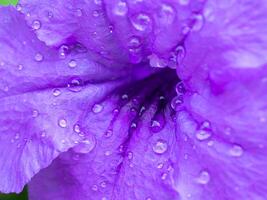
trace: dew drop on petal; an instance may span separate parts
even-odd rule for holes
[[[93,137],[89,137],[91,138],[88,138],[82,141],[76,146],[72,149],[77,153],[80,153],[85,154],[90,152],[95,148],[96,142],[95,138]]]
[[[201,141],[204,140],[209,139],[211,136],[211,131],[207,130],[199,129],[201,130],[197,130],[196,134],[196,138]]]
[[[43,55],[40,53],[36,53],[34,59],[36,60],[34,61],[41,62],[43,59]]]
[[[183,96],[179,95],[177,96],[176,96],[172,99],[171,104],[172,109],[176,111],[179,111],[180,106],[183,104]]]
[[[64,119],[59,119],[58,121],[58,125],[62,128],[66,128],[67,126],[67,121]]]
[[[107,187],[105,186],[107,185],[105,181],[104,181],[100,183],[100,186],[103,188]]]
[[[14,139],[17,140],[20,138],[20,134],[18,133],[16,133]]]
[[[97,185],[93,185],[91,189],[94,191],[97,191],[98,189]]]
[[[77,133],[80,133],[81,132],[80,127],[78,124],[75,124],[73,127],[73,131]]]
[[[234,157],[238,157],[242,156],[244,151],[243,152],[243,148],[239,145],[233,145],[231,149],[229,150],[229,154]]]
[[[53,91],[53,95],[56,97],[60,95],[61,93],[62,92],[58,89],[54,89]]]
[[[105,133],[104,136],[107,138],[111,137],[113,134],[113,130],[112,129],[108,129]]]
[[[79,78],[75,78],[71,79],[71,80],[67,86],[70,91],[75,92],[80,92],[82,89],[82,80]]]
[[[140,47],[141,43],[140,39],[138,38],[140,37],[135,36],[131,36],[133,37],[129,38],[128,45],[129,49],[135,49]]]
[[[78,65],[77,64],[76,60],[72,59],[71,59],[68,64],[68,65],[70,68],[74,68]]]
[[[133,153],[132,152],[128,152],[128,155],[127,156],[130,161],[133,157]]]
[[[103,106],[100,104],[95,104],[92,108],[92,112],[96,114],[101,112],[103,110]]]
[[[38,110],[33,110],[32,113],[32,115],[34,118],[38,117],[39,114]]]
[[[69,51],[69,47],[66,45],[61,45],[59,48],[58,52],[59,54],[59,58],[63,59],[67,56],[66,55]]]
[[[161,179],[164,180],[166,179],[168,174],[166,173],[164,173],[161,175]]]
[[[38,20],[34,20],[32,23],[32,28],[35,30],[37,30],[41,28],[41,22]]]
[[[192,28],[193,31],[200,31],[204,25],[204,16],[201,14],[196,14],[193,16],[194,24]]]
[[[164,25],[172,24],[175,18],[175,12],[173,8],[169,5],[165,4],[162,4],[161,7],[159,14],[159,17],[162,23],[164,23]]]
[[[141,31],[146,31],[151,29],[152,27],[152,22],[150,16],[144,13],[140,13],[136,15],[131,17],[131,21],[132,25],[136,30]]]
[[[203,185],[208,183],[210,180],[210,175],[207,171],[203,170],[204,171],[201,171],[197,179],[197,181],[199,184],[203,184]]]
[[[127,14],[128,10],[128,8],[126,2],[120,1],[119,2],[118,1],[113,9],[113,11],[114,15],[121,16],[125,16]]]
[[[162,154],[166,152],[168,147],[168,146],[167,142],[161,139],[159,139],[153,146],[153,151],[158,154]]]

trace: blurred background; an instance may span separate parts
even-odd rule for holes
[[[0,194],[0,200],[28,200],[27,189],[28,188],[25,188],[22,193],[18,194],[10,194],[6,195],[4,194]]]

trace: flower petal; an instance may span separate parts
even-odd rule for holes
[[[0,108],[1,106],[0,115],[0,177],[1,175],[0,188],[0,192],[17,192],[21,191],[23,187],[31,178],[35,174],[41,169],[48,166],[52,161],[56,157],[61,153],[76,145],[82,138],[75,130],[75,125],[80,118],[89,106],[112,90],[115,86],[120,85],[123,80],[117,80],[126,72],[122,70],[114,75],[110,70],[97,63],[90,61],[88,53],[80,52],[80,45],[76,45],[70,46],[67,54],[62,59],[58,49],[49,49],[35,37],[35,35],[26,24],[21,14],[17,13],[15,9],[11,8],[1,8],[0,17],[0,42],[1,46],[0,51]],[[108,84],[104,81],[110,81]]]
[[[134,83],[131,85],[125,85],[124,88],[129,93],[124,93],[122,88],[119,88],[116,93],[108,97],[92,106],[91,111],[80,121],[81,129],[86,138],[84,142],[62,155],[52,163],[52,165],[33,178],[29,186],[30,198],[43,200],[50,199],[71,199],[76,198],[81,200],[86,199],[167,199],[179,199],[179,194],[175,186],[179,170],[178,166],[179,148],[176,126],[171,117],[172,111],[165,105],[166,101],[157,94],[160,90],[157,85],[149,85],[152,87],[143,87],[145,83],[141,81],[141,83]],[[162,76],[156,77],[163,82]]]

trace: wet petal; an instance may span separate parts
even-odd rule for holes
[[[64,60],[59,53],[59,49],[49,49],[35,37],[34,33],[28,27],[20,14],[16,13],[15,9],[9,8],[1,8],[0,39],[1,46],[0,53],[0,96],[1,100],[0,105],[1,109],[0,114],[0,155],[0,177],[1,175],[0,188],[0,192],[19,192],[30,179],[35,174],[41,169],[48,166],[54,158],[71,147],[75,146],[78,142],[83,140],[82,136],[74,128],[76,123],[86,110],[94,101],[103,97],[117,85],[122,82],[118,80],[118,74],[113,76],[109,70],[98,64],[88,60],[89,55],[83,52],[78,52],[76,46],[71,46]],[[107,84],[102,81],[115,80]],[[76,65],[70,62],[75,60]],[[122,76],[124,70],[120,70]],[[91,84],[93,81],[95,85]]]
[[[30,184],[30,197],[33,199],[42,198],[42,200],[54,198],[61,199],[73,199],[71,198],[100,200],[105,199],[179,199],[179,194],[177,190],[174,186],[179,172],[178,167],[179,149],[176,126],[171,116],[173,112],[162,95],[167,98],[168,93],[161,90],[155,83],[163,83],[162,76],[159,75],[149,80],[138,82],[120,87],[115,94],[108,97],[92,106],[90,112],[80,121],[81,129],[88,141],[62,155],[52,163],[50,167],[44,170],[34,178]],[[143,88],[144,84],[152,87]]]
[[[266,3],[262,1],[230,1],[209,1],[204,8],[205,23],[202,29],[196,32],[192,32],[185,42],[187,49],[187,53],[184,64],[177,70],[178,74],[185,82],[186,87],[189,91],[184,100],[186,107],[186,112],[179,114],[181,121],[180,126],[188,141],[194,141],[194,146],[190,147],[189,142],[185,143],[184,152],[187,158],[182,165],[183,171],[180,185],[186,189],[183,196],[189,194],[194,199],[265,199],[267,189],[264,185],[267,176],[266,169],[267,163],[264,158],[266,154],[266,93],[266,55],[265,57],[267,40],[266,33]],[[195,176],[199,186],[192,183],[184,184],[182,180],[190,179]],[[188,177],[190,173],[194,175]]]

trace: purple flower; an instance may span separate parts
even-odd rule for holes
[[[28,183],[30,200],[191,200],[265,200],[267,196],[267,92],[267,2],[263,0],[80,0],[51,1],[21,0],[16,7],[0,7],[0,191],[6,193],[19,191]]]

